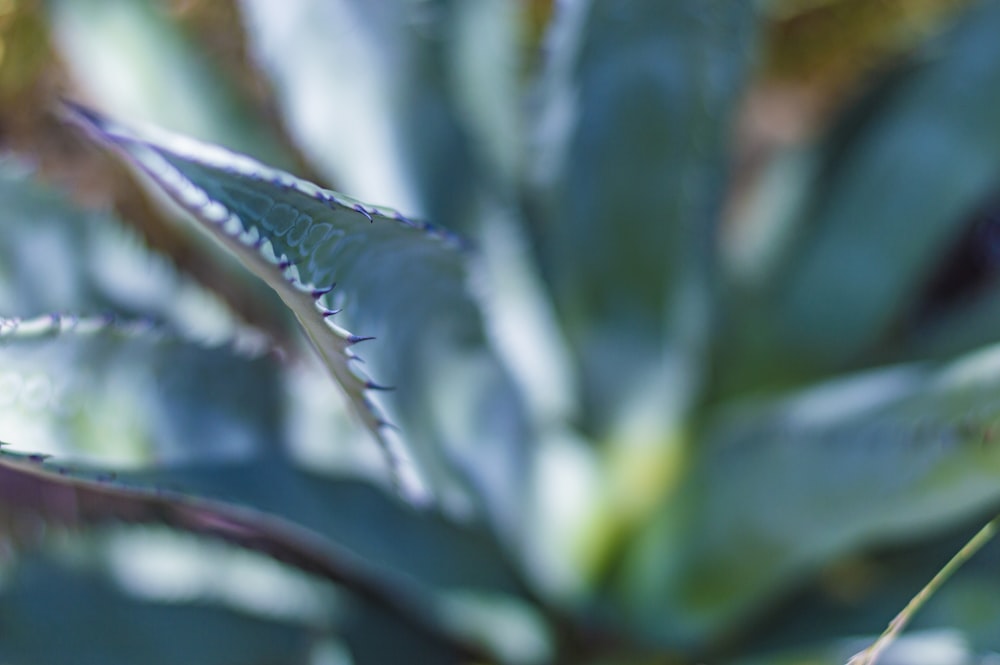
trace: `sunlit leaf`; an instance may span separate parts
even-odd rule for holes
[[[396,389],[386,400],[413,453],[440,488],[456,482],[471,482],[486,500],[486,511],[506,529],[515,529],[526,434],[518,398],[485,343],[477,305],[469,293],[461,241],[446,233],[407,219],[395,211],[369,206],[218,148],[175,137],[158,136],[158,142],[90,112],[76,108],[75,119],[101,140],[118,147],[196,218],[203,228],[239,257],[246,266],[276,290],[296,316],[328,369],[343,389],[360,418],[392,458],[383,415],[372,404],[367,393],[387,385]],[[358,373],[354,345],[373,336],[365,368],[378,383]]]
[[[31,543],[44,526],[85,527],[124,523],[149,523],[219,539],[269,556],[343,587],[365,605],[372,604],[406,624],[413,630],[468,657],[477,653],[476,648],[465,643],[462,637],[450,633],[439,607],[415,585],[396,575],[392,576],[355,553],[323,539],[307,529],[249,508],[231,506],[215,501],[194,498],[170,491],[143,489],[102,474],[96,475],[48,463],[33,455],[22,455],[0,451],[0,533],[17,543]]]

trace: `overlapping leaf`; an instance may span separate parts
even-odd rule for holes
[[[209,497],[279,517],[326,538],[387,574],[431,590],[450,589],[518,593],[520,584],[496,541],[477,524],[453,522],[432,509],[416,509],[362,479],[326,475],[295,466],[285,454],[286,433],[276,364],[271,356],[245,357],[223,348],[210,349],[178,340],[146,324],[125,324],[101,318],[50,317],[0,320],[0,394],[4,407],[0,415],[0,440],[13,442],[21,449],[99,461],[104,469],[93,476],[130,481],[138,487],[157,488],[176,494]]]
[[[397,575],[389,575],[355,553],[294,524],[248,508],[236,507],[204,499],[197,499],[161,489],[151,490],[125,484],[104,474],[98,475],[46,463],[34,455],[21,455],[0,451],[0,532],[18,542],[31,541],[42,525],[85,527],[122,523],[150,523],[220,539],[269,556],[344,587],[363,604],[376,606],[420,635],[468,659],[478,653],[477,648],[450,632],[437,604],[414,584]]]
[[[454,523],[430,509],[418,510],[362,480],[333,477],[297,468],[281,453],[285,438],[273,362],[267,357],[253,359],[179,342],[147,325],[116,324],[100,318],[43,317],[32,320],[6,320],[0,328],[0,354],[5,360],[5,395],[30,401],[26,422],[44,430],[57,449],[79,456],[96,446],[99,460],[124,460],[131,466],[151,458],[172,464],[112,472],[43,464],[44,456],[0,453],[0,537],[31,544],[51,524],[86,528],[122,522],[150,523],[220,538],[275,557],[352,589],[368,603],[384,604],[397,615],[386,630],[413,631],[408,622],[426,617],[431,643],[443,622],[433,618],[442,591],[520,595],[523,587],[495,539],[479,525]],[[351,619],[360,636],[383,630],[360,619]],[[30,430],[17,439],[23,447],[31,444]],[[24,635],[16,643],[26,649],[34,648]],[[18,406],[16,402],[3,410],[5,421]]]
[[[365,481],[343,476],[332,476],[296,467],[280,459],[264,459],[245,462],[183,465],[157,470],[118,473],[122,480],[217,499],[262,511],[309,529],[357,556],[390,577],[402,575],[406,583],[437,590],[462,590],[517,594],[519,587],[518,577],[508,566],[499,546],[479,524],[452,521],[433,510],[414,508]]]

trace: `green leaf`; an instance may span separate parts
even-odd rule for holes
[[[146,602],[134,597],[92,572],[75,571],[46,557],[18,563],[0,586],[0,659],[9,663],[31,663],[51,665],[124,665],[142,662],[151,665],[177,665],[181,663],[196,663],[208,665],[252,665],[266,662],[307,663],[312,639],[306,627],[257,618],[234,611],[202,604],[176,605]]]
[[[754,3],[728,0],[710,3],[692,0],[665,3],[598,1],[567,6],[553,36],[554,62],[545,82],[546,103],[539,128],[542,133],[535,177],[541,214],[534,222],[542,266],[582,373],[586,428],[599,437],[606,436],[629,402],[652,390],[661,391],[655,401],[660,422],[688,404],[697,391],[703,357],[711,332],[713,244],[726,182],[729,130],[747,68],[756,25]],[[665,374],[672,385],[662,386]]]
[[[935,371],[920,366],[902,367],[843,380],[773,403],[747,405],[715,423],[697,449],[690,450],[686,474],[676,494],[668,499],[656,521],[647,528],[631,557],[623,588],[635,612],[646,616],[646,627],[663,639],[690,644],[715,635],[826,562],[859,548],[933,533],[1000,500],[1000,448],[996,444],[1000,415],[996,402],[1000,355],[995,347]]]
[[[383,400],[423,468],[443,494],[462,490],[461,482],[473,484],[488,513],[507,533],[517,529],[527,434],[520,403],[505,373],[487,347],[477,305],[467,290],[466,257],[457,238],[389,210],[368,206],[216,147],[165,135],[147,139],[121,125],[77,107],[73,117],[99,139],[117,147],[195,217],[198,222],[279,294],[295,315],[332,375],[343,389],[358,416],[391,456],[389,436],[383,416],[371,403],[368,393],[381,387],[357,372],[356,344],[374,335],[365,367],[380,383],[397,389]]]
[[[439,606],[417,586],[399,575],[389,574],[380,566],[297,525],[248,508],[240,508],[164,490],[150,490],[128,485],[106,475],[93,476],[85,472],[44,462],[36,456],[0,451],[0,534],[22,541],[35,539],[45,525],[87,527],[121,523],[150,523],[223,540],[252,551],[262,553],[343,587],[363,604],[376,606],[425,637],[469,658],[483,658],[477,648],[452,632]]]
[[[242,355],[229,348],[210,348],[183,341],[163,328],[159,329],[147,323],[118,322],[112,317],[81,318],[70,315],[52,315],[31,319],[0,319],[0,440],[15,441],[33,451],[60,454],[122,468],[157,460],[163,462],[187,459],[239,458],[277,450],[283,442],[283,412],[276,364],[271,357]]]
[[[784,374],[784,380],[799,380],[868,362],[879,353],[892,354],[909,331],[903,329],[935,271],[972,220],[972,214],[994,191],[1000,166],[1000,129],[994,119],[1000,96],[1000,46],[993,37],[1000,26],[1000,8],[991,3],[975,3],[950,31],[927,45],[921,54],[849,112],[819,147],[809,184],[811,189],[794,213],[794,232],[775,255],[768,283],[756,294],[736,285],[735,303],[744,303],[743,318],[730,325],[732,352],[718,365],[722,373],[738,370],[743,358],[755,358],[755,369],[734,384],[741,390]],[[747,338],[759,338],[757,345],[745,346]]]

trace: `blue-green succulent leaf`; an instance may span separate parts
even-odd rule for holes
[[[690,451],[682,484],[639,540],[625,586],[633,608],[649,619],[654,631],[670,640],[697,641],[732,626],[733,622],[828,561],[864,546],[889,543],[934,532],[989,508],[1000,499],[999,410],[996,402],[999,351],[993,347],[938,370],[920,366],[906,366],[846,379],[773,403],[747,405],[718,420],[699,447]]]
[[[117,147],[257,275],[274,288],[291,309],[360,418],[389,452],[391,448],[384,414],[372,404],[371,393],[386,385],[397,389],[382,400],[430,479],[463,492],[462,483],[472,483],[491,517],[514,529],[523,476],[522,448],[527,439],[521,405],[507,377],[487,346],[477,305],[469,293],[462,242],[450,234],[411,220],[394,211],[367,205],[217,147],[154,132],[141,134],[87,110],[75,108],[72,116],[100,140]],[[354,346],[370,338],[364,369],[371,374],[361,374]]]
[[[117,477],[54,464],[32,454],[20,454],[0,450],[0,531],[5,541],[31,545],[47,526],[87,528],[124,523],[164,525],[177,530],[218,539],[266,555],[343,587],[362,603],[377,606],[421,634],[463,654],[467,658],[481,657],[475,646],[468,644],[462,636],[453,634],[439,604],[418,585],[371,562],[355,552],[324,539],[307,528],[250,508],[235,506],[161,489],[150,489],[122,482]]]
[[[582,372],[583,396],[590,428],[602,437],[638,392],[649,391],[667,373],[674,385],[663,389],[659,415],[669,417],[671,398],[690,401],[700,381],[700,366],[711,332],[711,289],[715,234],[726,184],[730,125],[748,67],[756,25],[754,3],[735,0],[658,2],[598,0],[567,5],[553,40],[553,65],[545,81],[546,98],[535,181],[543,214],[534,223],[543,271]]]
[[[0,397],[5,407],[0,415],[0,440],[14,441],[31,452],[87,462],[134,486],[208,498],[250,508],[285,519],[330,540],[388,573],[429,589],[478,590],[515,595],[522,587],[493,536],[479,522],[451,520],[431,507],[418,508],[388,494],[370,482],[344,475],[329,475],[292,462],[282,449],[286,438],[279,398],[277,368],[271,356],[245,357],[224,348],[210,349],[176,340],[167,332],[144,323],[117,322],[109,319],[49,316],[32,319],[0,319]]]

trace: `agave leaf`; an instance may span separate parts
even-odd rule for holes
[[[739,371],[742,358],[756,358],[756,368],[736,384],[743,388],[774,378],[762,373],[790,375],[783,380],[798,380],[860,364],[880,352],[894,353],[902,324],[906,324],[938,266],[974,219],[974,212],[994,193],[1000,161],[1000,132],[994,119],[1000,98],[1000,47],[992,37],[1000,24],[1000,9],[990,3],[974,3],[953,29],[925,46],[926,50],[853,109],[818,148],[810,192],[794,212],[795,231],[775,255],[768,283],[758,295],[741,292],[734,301],[745,303],[745,320],[733,322],[731,351],[718,366],[723,373]],[[763,340],[752,350],[738,343],[749,338]]]
[[[34,539],[43,526],[91,527],[119,523],[142,523],[161,524],[178,530],[220,539],[252,551],[262,553],[341,586],[362,602],[376,606],[433,640],[442,642],[468,658],[483,658],[476,648],[450,633],[438,607],[414,585],[399,576],[388,577],[382,570],[349,551],[301,527],[247,508],[238,508],[213,501],[193,498],[164,490],[150,490],[126,485],[104,474],[94,476],[82,471],[51,464],[34,455],[23,455],[0,450],[0,502],[3,533],[16,542]]]
[[[77,93],[103,106],[125,110],[130,117],[156,123],[200,138],[225,143],[265,161],[287,169],[301,161],[260,108],[261,104],[240,80],[239,48],[233,48],[226,34],[212,36],[215,44],[192,38],[192,26],[183,16],[196,17],[200,12],[182,12],[154,0],[54,0],[44,3],[52,44],[58,52],[60,76],[68,75]],[[158,209],[127,171],[116,168],[98,169],[96,195],[110,199],[150,244],[166,252],[181,269],[233,306],[236,315],[286,340],[295,324],[277,297],[263,285],[249,276],[233,257],[185,223],[178,223],[175,209]],[[218,2],[201,15],[232,14],[225,27],[235,27],[236,9]],[[80,155],[57,168],[80,171]],[[28,102],[27,113],[37,115],[38,102]],[[95,195],[88,186],[80,194],[93,200]],[[65,305],[50,310],[63,311],[79,305]]]
[[[367,481],[323,474],[295,466],[283,453],[284,436],[275,364],[267,357],[250,358],[179,342],[150,326],[71,317],[44,317],[32,320],[0,320],[0,385],[6,406],[0,420],[0,439],[14,440],[32,452],[87,459],[103,468],[114,467],[119,480],[191,493],[258,509],[315,531],[378,566],[405,574],[414,582],[434,588],[472,588],[514,593],[519,585],[491,536],[475,523],[457,523],[430,509],[418,509],[388,496]],[[160,464],[149,469],[150,457]]]
[[[475,239],[489,285],[488,324],[504,358],[529,394],[525,402],[541,411],[554,402],[562,407],[573,402],[573,393],[558,379],[563,353],[541,290],[515,218],[524,163],[522,125],[524,102],[524,44],[519,33],[526,7],[503,0],[414,3],[403,0],[292,0],[279,5],[263,0],[244,0],[241,5],[246,19],[248,44],[276,89],[286,121],[310,158],[344,190],[362,198],[375,197],[411,211],[423,211],[430,220]]]
[[[731,627],[738,618],[830,560],[862,547],[930,534],[1000,501],[1000,448],[996,444],[1000,415],[996,402],[998,349],[994,348],[970,356],[938,371],[919,366],[903,367],[844,380],[775,403],[750,405],[717,422],[698,449],[691,451],[683,483],[639,541],[624,585],[635,609],[655,618],[648,626],[662,638],[691,643]]]
[[[184,341],[147,322],[120,322],[111,317],[80,318],[70,315],[52,315],[29,319],[0,319],[0,439],[17,441],[31,450],[50,454],[59,453],[119,468],[159,460],[238,458],[276,450],[283,440],[283,415],[278,387],[278,368],[271,357],[242,355],[226,348],[210,348]]]
[[[505,374],[486,346],[477,305],[467,290],[464,255],[456,238],[426,225],[413,222],[394,211],[368,206],[218,148],[175,137],[145,138],[127,128],[78,107],[74,118],[102,141],[113,144],[195,217],[203,227],[275,290],[294,313],[325,364],[344,391],[357,414],[393,461],[385,419],[369,400],[368,392],[382,387],[356,372],[357,358],[352,346],[375,335],[379,340],[365,365],[380,382],[396,388],[397,399],[386,399],[424,471],[446,489],[463,491],[458,483],[471,482],[486,501],[487,512],[507,530],[516,529],[523,461],[520,449],[526,441],[522,408]]]
[[[130,596],[98,575],[71,569],[46,557],[18,563],[0,588],[0,612],[4,617],[0,642],[0,660],[12,663],[45,663],[49,665],[123,665],[140,662],[152,665],[173,665],[186,662],[210,665],[258,664],[264,662],[307,663],[312,640],[307,627],[252,617],[232,610],[204,605],[176,605],[148,602]]]
[[[630,402],[653,389],[662,391],[654,401],[661,424],[696,394],[710,328],[713,245],[726,178],[729,127],[748,64],[756,24],[753,3],[735,1],[623,2],[598,1],[566,5],[553,33],[554,58],[544,84],[545,100],[535,181],[543,214],[535,223],[540,258],[560,316],[580,367],[587,429],[604,438]],[[673,385],[661,386],[665,374]]]

